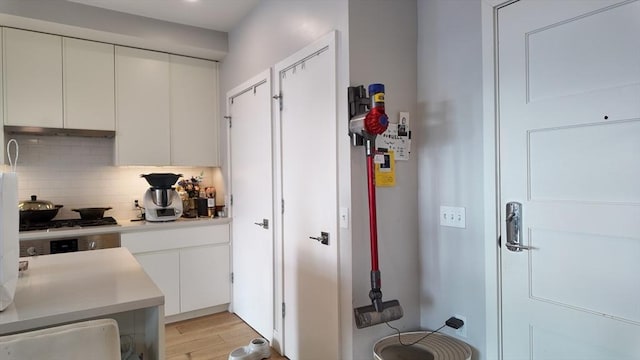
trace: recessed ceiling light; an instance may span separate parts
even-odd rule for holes
[[[200,1],[198,0],[184,0],[185,2],[194,3]]]

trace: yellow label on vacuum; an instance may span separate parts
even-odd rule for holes
[[[373,98],[374,102],[384,102],[384,93],[376,93],[378,94],[374,94]]]

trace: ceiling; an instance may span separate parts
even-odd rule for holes
[[[219,31],[228,32],[254,8],[260,0],[66,0],[73,2],[146,17]]]

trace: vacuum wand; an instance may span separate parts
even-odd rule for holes
[[[383,133],[388,125],[388,118],[385,113],[384,104],[384,84],[370,84],[369,93],[372,99],[371,108],[366,115],[352,118],[350,125],[350,132],[359,134],[364,138],[366,154],[369,208],[371,264],[371,270],[370,274],[371,288],[369,295],[372,304],[354,309],[355,320],[357,328],[363,328],[399,319],[403,316],[403,311],[398,301],[394,300],[382,302],[381,275],[379,268],[377,233],[377,223],[375,177],[375,140],[376,136]]]
[[[371,259],[371,270],[370,274],[371,288],[369,295],[374,307],[377,312],[382,312],[382,304],[381,279],[378,260],[377,235],[377,225],[376,200],[375,181],[368,181],[369,216]],[[371,180],[375,178],[375,166],[374,162],[375,150],[375,138],[367,137],[365,145],[366,147],[367,171],[367,178]]]

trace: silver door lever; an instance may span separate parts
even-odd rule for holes
[[[329,243],[329,233],[325,232],[321,232],[321,236],[319,237],[314,237],[310,236],[309,238],[317,241],[324,245],[328,245]]]
[[[263,219],[263,222],[260,223],[256,222],[253,224],[260,226],[265,229],[269,229],[269,220],[267,219]]]

